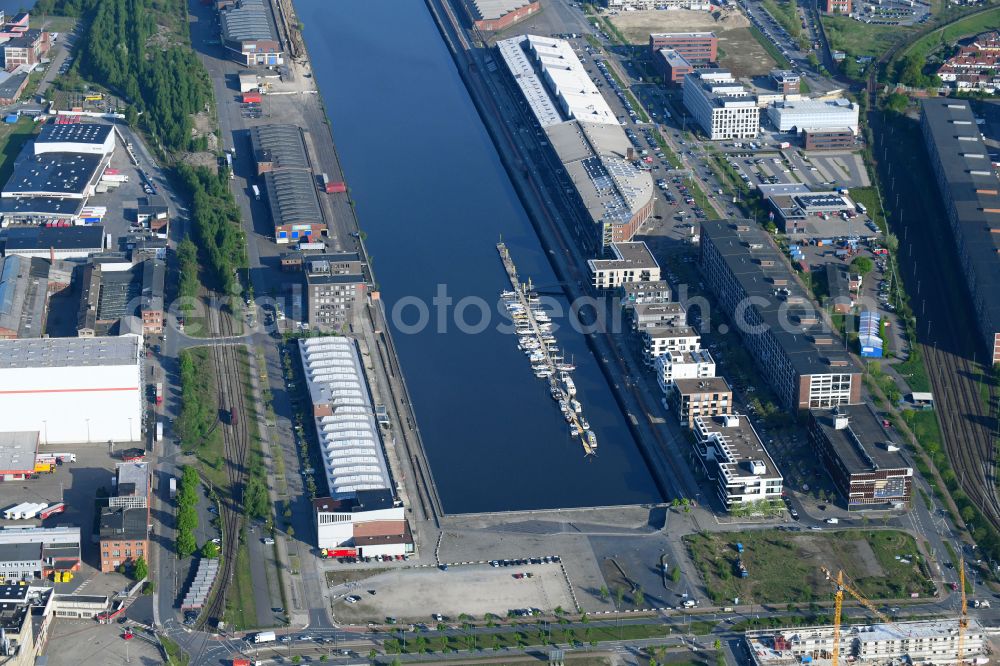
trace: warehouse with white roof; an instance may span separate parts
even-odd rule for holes
[[[0,340],[0,411],[3,431],[37,431],[42,444],[97,442],[132,442],[141,438],[143,424],[144,388],[142,337],[129,335],[118,337],[84,338],[55,338]]]
[[[774,102],[767,110],[767,117],[772,126],[780,132],[800,132],[807,130],[848,128],[856,135],[858,131],[859,121],[859,107],[849,100],[841,98],[830,100],[806,99]]]
[[[347,498],[355,496],[358,490],[392,489],[381,438],[366,380],[355,343],[349,337],[331,336],[300,339],[300,351],[307,384],[311,398],[317,436],[320,446],[331,498]]]
[[[640,226],[652,212],[654,197],[653,181],[649,172],[638,167],[631,144],[612,110],[589,76],[567,41],[528,34],[497,42],[496,47],[514,82],[521,92],[573,184],[580,203],[594,223],[595,245],[603,250],[613,243],[630,241]]]

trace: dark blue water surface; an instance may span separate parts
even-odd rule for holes
[[[540,244],[424,3],[416,0],[295,0],[343,165],[372,256],[375,274],[389,311],[405,297],[430,304],[440,284],[455,301],[471,296],[484,298],[495,305],[499,293],[510,286],[494,245],[503,236],[523,276],[543,286],[557,283]],[[660,501],[660,496],[608,386],[582,336],[567,329],[556,332],[562,349],[576,360],[578,397],[598,438],[599,455],[586,460],[578,440],[573,439],[544,381],[535,378],[525,355],[516,348],[516,337],[496,331],[495,325],[476,335],[456,329],[451,309],[444,332],[438,332],[434,310],[430,325],[418,333],[407,333],[394,324],[393,333],[432,470],[445,510],[450,513],[571,507]],[[466,321],[478,322],[479,309],[469,308]],[[416,321],[416,308],[406,308],[405,322]]]

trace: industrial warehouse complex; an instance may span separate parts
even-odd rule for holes
[[[330,497],[314,499],[318,547],[365,556],[406,554],[413,551],[413,541],[402,503],[396,497],[385,454],[381,431],[375,417],[370,388],[361,361],[356,342],[346,337],[303,338],[298,344],[311,400],[314,424],[322,452]]]
[[[568,42],[558,39],[527,35],[497,42],[497,48],[507,68],[528,104],[537,123],[543,129],[574,187],[580,202],[593,222],[597,246],[604,249],[613,243],[629,241],[652,212],[654,187],[651,175],[633,165],[633,149],[617,118],[589,76]]]
[[[4,415],[2,429],[8,431],[38,431],[41,443],[128,442],[139,440],[144,424],[144,375],[142,336],[127,335],[115,337],[87,338],[50,338],[0,341],[0,414]]]
[[[921,124],[931,164],[936,175],[977,319],[979,332],[994,364],[1000,362],[1000,246],[996,238],[1000,229],[1000,182],[993,168],[989,152],[968,102],[963,100],[934,99],[923,101],[921,107]]]

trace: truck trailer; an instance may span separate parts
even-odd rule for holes
[[[162,441],[164,432],[164,426],[162,421],[156,423],[156,438],[155,436],[156,441]]]
[[[177,481],[175,477],[171,477],[169,481],[169,496],[171,500],[175,499],[177,494]]]
[[[47,507],[38,514],[39,519],[44,520],[54,515],[65,512],[66,505],[62,502],[60,502]]]
[[[254,635],[254,643],[264,643],[273,642],[277,640],[276,635],[274,631],[265,631],[263,632],[259,632]]]

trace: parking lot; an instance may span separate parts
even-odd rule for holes
[[[463,613],[480,617],[489,612],[503,617],[513,609],[534,608],[550,610],[560,607],[571,611],[575,606],[561,566],[557,564],[531,564],[513,567],[494,567],[488,564],[450,566],[445,570],[431,567],[387,572],[353,585],[346,594],[361,597],[356,603],[348,603],[344,597],[334,602],[334,613],[338,621],[349,622],[380,620],[391,617],[411,621],[434,622],[433,613],[454,618]],[[387,594],[378,594],[383,589]]]
[[[49,666],[104,666],[108,664],[162,664],[163,660],[159,647],[150,641],[155,640],[138,630],[132,640],[124,640],[124,626],[115,623],[102,625],[92,620],[76,620],[56,619],[49,630],[48,645],[45,651]],[[67,640],[72,640],[72,649],[61,649]]]

